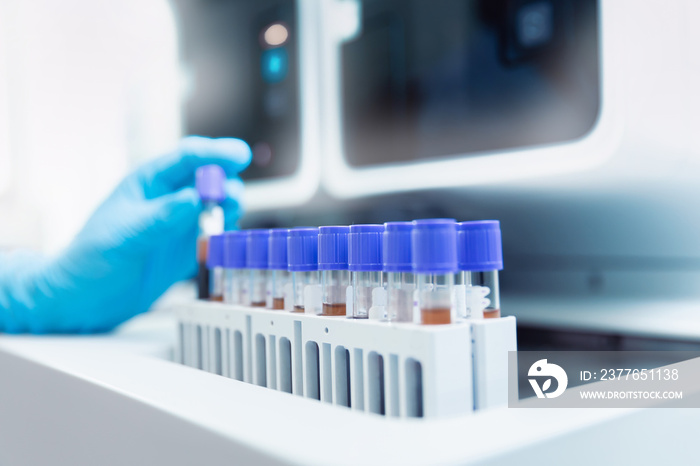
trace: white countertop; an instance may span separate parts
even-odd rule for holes
[[[435,420],[401,420],[360,413],[210,374],[168,361],[175,338],[175,319],[165,310],[133,319],[112,335],[66,337],[0,336],[0,464],[69,464],[73,465],[174,464],[483,464],[543,464],[589,464],[617,458],[628,464],[636,459],[644,463],[691,458],[700,410],[546,409],[495,409],[466,416]],[[566,304],[550,302],[546,311],[538,311],[538,304],[522,308],[523,319],[534,322],[561,307],[561,322],[566,323]],[[595,315],[605,310],[590,308],[590,328],[595,330]],[[627,318],[640,310],[630,305]],[[663,423],[665,429],[649,429]],[[697,327],[685,329],[690,336]]]

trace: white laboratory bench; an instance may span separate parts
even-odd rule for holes
[[[98,336],[46,337],[0,335],[0,465],[140,465],[295,464],[316,465],[339,464],[648,464],[672,461],[687,463],[695,457],[696,427],[700,421],[700,409],[524,409],[498,408],[457,417],[433,420],[385,418],[247,384],[173,363],[170,358],[176,335],[175,318],[165,309],[132,320],[112,334]]]

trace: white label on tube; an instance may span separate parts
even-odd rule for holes
[[[304,290],[304,299],[305,313],[317,315],[321,313],[322,307],[322,288],[320,284],[316,284],[312,285],[307,285]]]
[[[417,288],[416,288],[413,293],[413,319],[414,323],[419,324],[421,324],[420,318],[421,320],[420,312],[418,307],[418,303],[419,293]]]
[[[207,210],[201,212],[198,219],[200,232],[204,234],[204,236],[209,236],[222,234],[224,230],[224,213],[221,206],[216,205]]]
[[[293,285],[290,281],[284,285],[283,291],[284,295],[285,311],[289,312],[293,312]]]
[[[271,309],[272,307],[273,302],[272,291],[272,278],[270,273],[268,277],[266,285],[266,308]]]
[[[387,295],[386,290],[382,287],[375,287],[372,291],[372,300],[373,306],[383,307],[386,306],[387,299]]]
[[[224,302],[229,303],[234,303],[233,290],[233,269],[225,269],[224,294]]]
[[[490,300],[484,297],[489,294],[490,290],[488,287],[476,286],[465,287],[465,296],[466,314],[467,318],[476,319],[484,319],[483,313],[484,309],[490,304]]]
[[[387,296],[386,290],[382,287],[375,287],[372,291],[372,305],[368,311],[368,318],[375,320],[387,320],[386,308]]]
[[[460,284],[454,286],[455,302],[456,315],[460,319],[465,319],[469,318],[469,310],[466,303],[466,285]]]

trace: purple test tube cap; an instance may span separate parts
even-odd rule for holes
[[[287,246],[288,240],[288,229],[270,229],[269,243],[268,262],[269,269],[276,270],[287,270],[288,266]]]
[[[318,262],[320,270],[348,270],[348,236],[350,229],[348,226],[319,226],[318,247]]]
[[[302,271],[318,271],[318,238],[319,232],[318,228],[312,227],[301,227],[290,229],[288,233],[287,244],[288,270],[293,272]]]
[[[386,222],[384,226],[382,256],[383,254],[383,270],[387,272],[412,272],[412,257],[411,234],[413,227],[412,222]]]
[[[458,245],[458,266],[460,270],[467,271],[491,271],[503,269],[502,241],[501,237],[500,222],[496,220],[484,220],[480,221],[462,222],[457,225]]]
[[[422,274],[446,274],[458,272],[457,261],[457,238],[456,221],[452,219],[423,219],[413,221],[413,229],[411,238],[413,271]]]
[[[242,269],[246,267],[247,231],[229,231],[224,234],[224,267],[230,269]]]
[[[196,189],[200,197],[204,201],[212,201],[221,202],[226,198],[225,185],[226,176],[224,171],[219,165],[206,165],[196,169],[195,180]]]
[[[209,238],[207,261],[207,267],[212,270],[215,267],[222,267],[224,264],[224,235],[222,234],[220,235],[214,235]]]
[[[269,263],[268,259],[270,230],[266,229],[256,229],[248,231],[246,254],[246,260],[247,268],[252,269],[268,269]]]
[[[382,271],[382,239],[384,231],[384,225],[364,224],[366,225],[351,225],[348,240],[348,268],[352,271]]]

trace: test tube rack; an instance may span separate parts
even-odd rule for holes
[[[466,414],[480,409],[507,405],[507,352],[516,350],[516,326],[514,317],[465,321],[448,325],[428,326],[293,313],[204,301],[194,301],[178,307],[178,344],[176,359],[183,364],[234,379],[352,409],[395,417],[422,417],[431,418]]]

